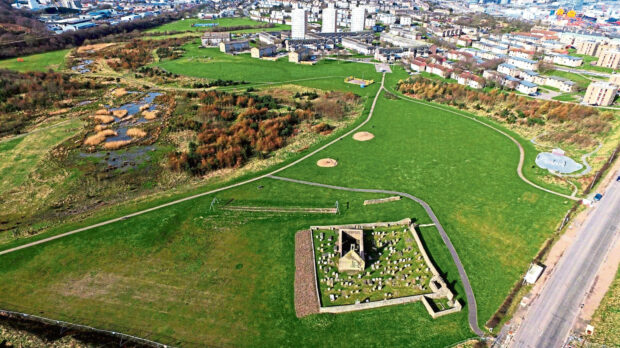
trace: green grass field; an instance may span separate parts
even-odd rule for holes
[[[223,18],[211,20],[203,20],[195,18],[190,19],[183,19],[160,26],[146,31],[148,33],[155,33],[177,31],[207,31],[209,27],[204,27],[194,26],[194,24],[203,23],[218,23],[218,27],[252,26],[259,26],[267,23],[255,21],[248,18]],[[256,28],[231,31],[234,33],[248,33],[264,31],[275,31],[290,30],[290,25],[275,24],[275,26],[271,28]]]
[[[555,76],[565,78],[575,82],[580,87],[585,89],[592,81],[591,79],[579,74],[564,71],[556,70],[552,70],[548,72],[544,75]]]
[[[363,206],[362,200],[379,196],[313,188],[269,179],[216,195],[223,202],[234,198],[235,204],[277,206],[333,206],[336,200],[350,203],[350,208],[339,215],[278,215],[220,211],[209,213],[210,196],[200,199],[52,243],[6,256],[0,266],[0,275],[7,286],[2,286],[0,306],[145,336],[155,340],[183,346],[292,346],[315,346],[347,336],[356,339],[339,344],[346,347],[353,344],[403,346],[416,342],[425,346],[444,346],[471,336],[466,321],[466,311],[433,321],[420,303],[341,315],[318,315],[299,320],[295,317],[293,298],[294,256],[294,232],[312,224],[391,220],[402,217],[416,217],[421,222],[430,222],[421,207],[409,201],[401,201],[382,206]],[[440,269],[454,275],[456,271],[432,228],[423,234]],[[26,281],[36,274],[37,282]],[[457,285],[457,291],[462,298],[462,290]]]
[[[68,48],[67,49],[54,51],[22,57],[23,62],[18,61],[18,58],[13,58],[2,60],[0,60],[0,69],[5,69],[14,70],[22,72],[31,71],[46,71],[50,69],[55,70],[59,70],[65,68],[65,57],[70,50]]]
[[[26,181],[29,175],[42,159],[49,149],[63,140],[75,134],[76,128],[80,126],[82,122],[78,119],[74,119],[54,127],[0,143],[0,195],[4,193],[12,188],[17,187]]]
[[[574,95],[569,93],[564,93],[562,94],[552,98],[554,100],[560,101],[575,102],[576,100]]]
[[[278,215],[208,210],[213,196],[193,200],[1,257],[0,274],[4,285],[0,290],[0,308],[12,309],[129,333],[175,345],[254,346],[315,346],[337,341],[340,346],[421,346],[443,347],[473,336],[468,327],[466,310],[433,321],[420,303],[337,315],[315,315],[300,320],[295,317],[293,298],[294,258],[294,232],[311,225],[398,220],[409,216],[427,224],[429,219],[418,204],[407,200],[365,207],[362,200],[383,195],[357,194],[265,179],[216,194],[221,203],[233,200],[235,205],[327,207],[348,202],[350,207],[340,215]],[[384,91],[377,103],[372,120],[362,128],[377,136],[368,143],[345,139],[278,175],[341,186],[404,191],[429,202],[451,239],[465,267],[476,296],[481,327],[497,309],[570,205],[565,200],[535,189],[519,179],[516,172],[519,155],[517,148],[508,138],[473,121],[423,103],[419,104],[387,97]],[[327,61],[311,66],[250,59],[247,55],[229,56],[191,44],[185,57],[159,64],[170,72],[213,79],[222,78],[262,83],[301,80],[294,83],[315,88],[349,90],[370,97],[378,90],[380,78],[373,65]],[[464,293],[455,266],[435,228],[422,228],[422,237],[431,257],[464,304]],[[532,144],[517,137],[526,150],[525,174],[539,183],[532,167],[536,152]],[[364,89],[342,82],[349,75],[373,79],[378,82]],[[386,77],[386,87],[393,90],[398,80],[408,76],[400,67]],[[340,164],[334,168],[318,168],[315,161],[324,157],[336,158]],[[367,116],[370,98],[362,117]]]
[[[376,106],[379,111],[364,129],[376,135],[372,142],[360,143],[350,139],[344,140],[296,167],[286,170],[282,176],[344,186],[396,190],[415,194],[429,203],[450,235],[469,275],[477,300],[481,325],[485,322],[499,306],[513,284],[526,269],[531,259],[557,224],[562,215],[570,206],[562,199],[540,192],[519,180],[515,170],[519,155],[516,147],[509,139],[465,119],[426,107],[413,105],[405,101],[381,98]],[[322,157],[334,158],[340,163],[336,168],[326,169],[316,167],[313,162]]]
[[[183,58],[161,62],[158,65],[170,72],[190,76],[214,79],[222,79],[243,80],[256,83],[295,81],[310,79],[326,79],[331,80],[331,84],[334,88],[347,89],[357,92],[361,90],[360,86],[342,84],[345,77],[353,75],[367,79],[373,79],[378,82],[381,76],[372,64],[363,64],[330,60],[322,60],[314,66],[302,65],[288,62],[287,56],[277,61],[268,61],[250,58],[250,54],[230,55],[219,52],[217,48],[200,48],[198,43],[194,42],[183,47],[187,50]],[[320,88],[327,88],[323,84]]]

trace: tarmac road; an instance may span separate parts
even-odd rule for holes
[[[533,301],[525,319],[515,334],[512,347],[530,347],[534,348],[543,347],[562,347],[579,313],[580,307],[593,283],[599,268],[614,244],[620,237],[619,229],[620,223],[620,182],[615,182],[615,176],[602,199],[586,219],[573,244],[569,247],[561,258],[539,297]]]

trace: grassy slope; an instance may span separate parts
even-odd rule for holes
[[[391,100],[381,97],[378,102],[375,117],[363,128],[377,135],[372,141],[364,143],[346,139],[295,167],[283,172],[284,176],[352,187],[389,189],[403,191],[417,195],[429,203],[451,237],[469,274],[479,307],[480,322],[484,323],[497,308],[513,284],[525,270],[545,238],[552,232],[562,214],[569,206],[564,200],[537,190],[522,182],[516,175],[516,166],[519,156],[516,146],[507,138],[473,122],[441,111],[399,100]],[[322,156],[338,159],[338,167],[330,169],[317,168],[313,163]],[[528,161],[533,160],[534,153],[528,155]]]
[[[183,58],[162,62],[157,64],[170,72],[189,76],[239,80],[243,80],[251,82],[280,82],[292,80],[309,79],[332,77],[342,87],[344,78],[351,75],[378,80],[380,74],[376,73],[374,65],[335,61],[321,61],[314,66],[300,65],[288,62],[288,58],[284,58],[274,62],[257,59],[250,59],[248,53],[235,56],[222,53],[216,48],[200,48],[196,42],[184,46],[187,51]],[[349,85],[350,89],[356,91],[360,90],[359,86]]]
[[[148,327],[157,333],[153,338],[172,336],[221,344],[258,345],[288,344],[309,336],[308,345],[319,343],[347,325],[355,327],[350,337],[371,345],[385,344],[402,345],[413,340],[424,345],[442,346],[469,335],[464,313],[436,321],[430,327],[422,307],[416,304],[341,316],[320,316],[298,321],[292,315],[292,231],[311,224],[341,222],[343,217],[291,217],[267,219],[263,216],[239,213],[216,216],[201,222],[211,199],[205,198],[11,255],[9,262],[0,265],[0,274],[12,284],[1,297],[15,309],[18,303],[28,311],[41,307],[48,315],[136,333]],[[360,143],[347,139],[284,174],[334,184],[403,190],[418,195],[429,202],[448,231],[468,271],[478,300],[480,321],[484,322],[497,307],[566,208],[558,199],[528,187],[516,177],[517,149],[509,140],[469,120],[406,102],[381,98],[374,119],[366,128],[378,136],[372,142]],[[200,65],[186,57],[180,67],[197,76],[213,78],[235,78],[265,82],[263,63],[273,64],[270,79],[274,81],[341,74],[348,75],[364,73],[366,78],[379,78],[371,64],[321,63],[313,68],[283,62],[263,62],[246,58],[233,65],[228,61]],[[280,188],[275,200],[257,190],[253,184],[217,196],[239,199],[243,196],[267,205],[282,204],[293,194],[295,204],[319,205],[333,204],[335,197],[326,190],[310,190],[290,183]],[[434,229],[424,229],[423,235],[433,256],[450,281],[458,279],[453,265]],[[375,212],[359,211],[345,216],[348,222],[403,218],[403,212],[416,211],[417,207],[405,209],[396,205],[380,205]],[[339,77],[321,80],[303,81],[301,85],[330,89],[349,89],[371,96],[378,84],[365,89],[344,84]],[[86,283],[103,291],[83,298],[60,286],[68,282],[78,287]],[[337,157],[342,164],[333,169],[317,169],[313,161],[327,155]],[[361,195],[345,194],[335,199],[352,201],[352,208],[361,202]],[[232,272],[229,267],[243,263],[241,270],[248,270],[245,260],[251,260],[251,271]],[[528,161],[532,162],[536,152],[525,143]],[[217,57],[217,52],[194,49],[219,58],[244,58],[228,56]],[[41,278],[36,287],[27,285],[33,277]],[[388,85],[394,85],[398,74],[390,75]],[[230,335],[230,327],[248,335]],[[92,305],[102,314],[93,319]],[[240,336],[252,337],[252,341],[240,341]],[[390,323],[377,330],[377,323]],[[462,296],[460,285],[456,284],[457,292]],[[221,292],[230,294],[220,300]],[[213,297],[208,303],[198,302]]]
[[[578,86],[585,88],[590,84],[591,80],[581,75],[569,72],[557,70],[552,70],[547,73],[547,75],[556,76],[568,79],[573,81],[577,83]]]
[[[73,132],[69,133],[71,129],[78,127],[82,122],[78,119],[74,119],[69,122],[63,124],[46,130],[42,132],[37,132],[23,137],[10,140],[0,144],[0,194],[1,194],[12,188],[17,187],[25,181],[30,173],[37,165],[48,151],[55,145],[74,134]]]
[[[7,256],[0,265],[0,275],[4,282],[0,306],[132,333],[173,344],[193,345],[274,346],[315,346],[347,337],[340,345],[405,346],[412,342],[427,346],[444,346],[471,336],[466,319],[466,311],[436,320],[430,318],[420,303],[341,315],[320,315],[298,320],[294,314],[293,291],[294,265],[294,231],[315,224],[391,220],[409,216],[428,222],[428,218],[419,206],[409,201],[363,207],[362,200],[379,196],[321,189],[267,179],[263,181],[217,194],[222,202],[233,198],[238,205],[260,205],[333,206],[335,201],[350,202],[350,208],[341,215],[290,215],[274,216],[257,213],[209,212],[211,197],[207,197],[51,243]],[[456,272],[434,231],[430,228],[427,241],[440,268],[453,276]]]
[[[8,69],[22,72],[29,71],[46,71],[50,69],[57,70],[64,68],[64,63],[65,57],[70,50],[68,49],[54,51],[22,57],[24,61],[18,63],[17,58],[13,58],[2,60],[0,60],[0,69]]]
[[[614,281],[602,301],[599,307],[596,311],[590,324],[595,327],[594,334],[591,338],[590,341],[595,343],[602,344],[612,347],[616,347],[620,346],[620,270],[619,268]]]
[[[197,27],[192,25],[199,23],[218,23],[218,27],[250,26],[258,26],[266,23],[254,21],[248,18],[225,18],[210,20],[203,20],[194,18],[192,19],[179,20],[145,31],[148,33],[155,33],[171,31],[207,31],[209,27]],[[264,31],[273,31],[290,30],[290,25],[275,24],[275,26],[271,28],[262,28],[238,30],[232,32],[234,33],[246,33]]]

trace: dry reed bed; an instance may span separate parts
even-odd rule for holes
[[[159,112],[156,110],[152,111],[143,111],[142,113],[143,117],[147,120],[152,120],[157,118]]]
[[[105,129],[85,139],[84,144],[86,145],[90,145],[92,146],[97,145],[104,141],[109,136],[116,136],[117,134],[116,132],[110,129]]]
[[[105,115],[97,115],[93,117],[95,120],[101,123],[107,124],[110,123],[114,121],[114,117],[113,116]]]
[[[117,117],[120,118],[122,118],[128,115],[128,111],[124,109],[118,109],[120,110],[116,110],[112,111],[112,114]]]
[[[111,149],[113,150],[118,149],[127,145],[131,143],[131,140],[118,140],[120,141],[115,141],[107,142],[102,146],[106,149]]]
[[[132,128],[128,129],[126,134],[132,137],[133,138],[142,138],[146,136],[147,134],[148,133],[143,130],[138,128]]]

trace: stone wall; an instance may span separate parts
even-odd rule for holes
[[[401,200],[402,197],[400,196],[393,196],[391,197],[390,197],[378,199],[365,200],[364,203],[364,205],[368,205],[384,203]]]
[[[316,255],[314,255],[314,239],[311,235],[315,275],[314,280],[315,287],[319,301],[319,313],[343,313],[400,304],[410,303],[420,301],[422,302],[432,318],[435,318],[460,311],[463,308],[459,301],[454,301],[454,295],[450,290],[433,264],[419,237],[415,226],[409,218],[394,222],[382,222],[342,225],[320,226],[311,226],[310,232],[316,230],[360,229],[404,225],[408,226],[421,254],[433,276],[430,281],[429,285],[433,293],[424,295],[417,295],[377,301],[360,303],[347,305],[333,306],[326,307],[322,305],[316,270]],[[441,311],[435,311],[427,299],[438,299],[446,298],[453,303],[453,307],[449,309]]]

